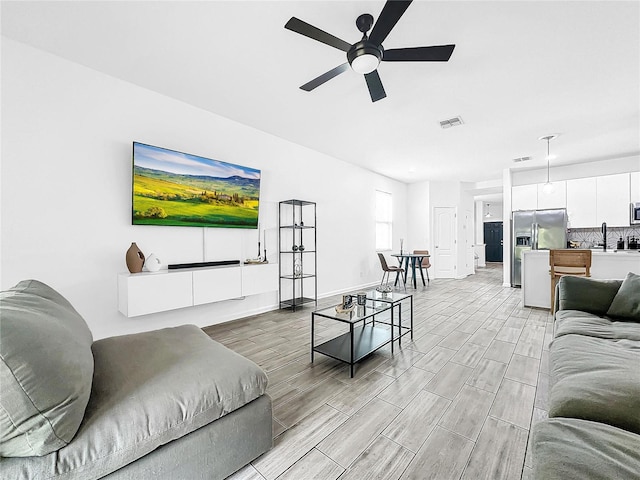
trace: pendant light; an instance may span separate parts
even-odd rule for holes
[[[491,216],[490,209],[490,205],[491,204],[487,203],[487,213],[485,214],[485,218],[490,218]]]
[[[546,135],[539,138],[539,140],[546,140],[547,144],[547,153],[546,157],[547,163],[547,180],[543,187],[543,192],[546,194],[550,194],[554,192],[554,187],[550,180],[550,161],[553,157],[550,153],[550,141],[557,138],[558,134],[549,134],[551,135]]]

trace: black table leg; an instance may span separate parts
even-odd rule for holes
[[[423,284],[423,286],[426,286],[422,265],[423,258],[422,256],[419,260],[420,264],[420,268],[419,268]]]
[[[411,334],[411,338],[413,341],[413,296],[411,296],[410,299],[410,318]]]
[[[315,313],[312,313],[311,335],[311,363],[313,363],[314,359],[314,325]]]
[[[398,315],[399,335],[399,345],[401,348],[402,328],[402,314],[401,310],[402,306],[401,303],[402,302],[398,303],[398,309],[399,313]],[[392,305],[392,309],[393,311],[393,307]]]
[[[412,263],[412,272],[413,288],[415,289],[417,288],[416,273],[416,257],[414,256],[415,257],[411,257]]]
[[[405,263],[404,282],[406,287],[407,275],[408,277],[409,263],[410,259],[409,257],[405,257]]]
[[[353,323],[350,323],[350,348],[351,346],[350,355],[350,377],[353,378],[354,374],[354,342],[353,327]]]

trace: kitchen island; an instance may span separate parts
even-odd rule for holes
[[[523,252],[522,273],[522,298],[524,307],[531,307],[550,308],[550,291],[551,281],[550,277],[549,250],[531,250]],[[640,275],[640,250],[609,251],[593,250],[592,254],[591,277],[602,279],[624,279],[629,271]]]

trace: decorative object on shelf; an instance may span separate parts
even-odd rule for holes
[[[550,194],[554,192],[554,187],[550,180],[550,161],[556,157],[550,154],[550,141],[558,137],[558,134],[550,134],[540,137],[539,140],[545,140],[547,143],[547,153],[546,157],[547,163],[547,180],[543,187],[543,192],[546,194]]]
[[[304,251],[305,248],[304,245],[300,245],[299,247],[299,251]]]
[[[341,304],[337,305],[336,305],[335,309],[338,314],[348,313],[352,312],[355,308],[356,304],[352,304],[348,307],[346,308]]]
[[[127,267],[130,273],[141,273],[145,262],[145,257],[142,251],[140,250],[135,242],[132,243],[128,250],[127,250],[125,258]]]
[[[388,284],[383,284],[385,285],[380,285],[375,288],[376,290],[377,291],[383,293],[389,293],[393,291],[393,288]]]
[[[298,251],[298,247],[297,245],[293,245],[292,247],[292,251]]]
[[[402,238],[400,238],[400,254],[403,254],[403,245],[404,239]]]
[[[144,264],[144,270],[148,271],[149,272],[156,272],[160,270],[162,266],[162,263],[160,259],[156,257],[154,253],[152,253],[147,257],[146,258]]]
[[[260,234],[260,224],[258,221],[258,257],[259,259],[261,255],[261,251]]]
[[[366,303],[366,299],[367,295],[366,292],[358,292],[357,295],[357,304],[360,306],[364,306]]]
[[[353,301],[353,296],[351,295],[343,295],[343,299],[341,304],[337,305],[335,308],[337,313],[345,313],[350,312],[354,309],[356,305]]]
[[[302,275],[302,267],[301,260],[298,258],[296,258],[294,262],[294,277],[296,278],[300,278]]]
[[[263,233],[264,236],[263,241],[263,263],[268,263],[266,245],[266,228]]]

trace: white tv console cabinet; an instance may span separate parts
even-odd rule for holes
[[[118,274],[118,309],[125,316],[132,317],[226,300],[278,290],[278,264],[248,264],[176,270],[165,270],[158,272],[124,273]]]

